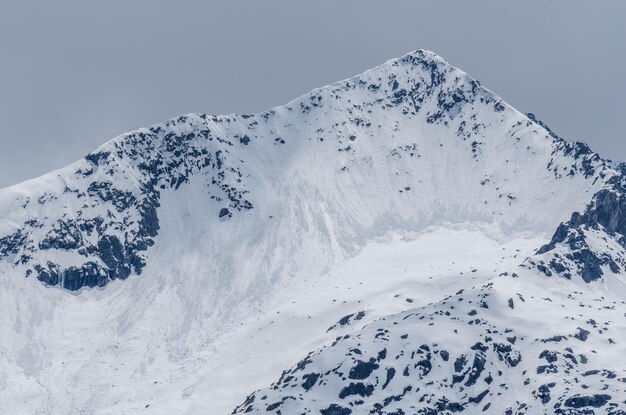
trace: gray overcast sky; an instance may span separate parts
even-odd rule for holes
[[[582,139],[607,158],[626,161],[626,143],[623,124],[626,113],[626,1],[528,0],[519,3],[499,0],[448,1],[305,1],[85,0],[0,0],[0,188],[69,164],[120,133],[190,112],[217,114],[258,112],[284,103],[316,87],[352,76],[419,47],[432,50],[473,76],[522,112],[534,112],[558,133],[571,140]]]

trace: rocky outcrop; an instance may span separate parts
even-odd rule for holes
[[[575,332],[549,337],[540,337],[534,329],[502,325],[512,317],[532,321],[532,310],[552,301],[548,298],[540,298],[541,290],[524,296],[518,295],[522,310],[508,308],[504,293],[509,289],[515,276],[501,276],[497,282],[451,296],[440,302],[394,315],[388,315],[366,326],[342,333],[332,343],[310,353],[298,363],[285,371],[272,385],[251,394],[232,414],[250,414],[333,413],[337,412],[387,415],[410,414],[424,415],[466,413],[531,414],[539,413],[599,415],[624,413],[626,406],[613,397],[623,395],[624,370],[620,367],[617,372],[598,366],[587,357],[588,351],[603,343],[602,330],[593,335],[591,331],[599,326],[594,320],[589,320]],[[572,298],[568,305],[576,308],[578,300]],[[551,327],[551,333],[560,332],[564,327]],[[489,307],[472,308],[479,303]],[[593,304],[594,298],[584,302]],[[586,345],[593,341],[596,346]]]
[[[591,202],[583,213],[574,212],[568,222],[560,224],[550,242],[537,250],[538,259],[530,259],[529,264],[536,267],[547,276],[559,275],[569,279],[574,275],[579,275],[585,282],[589,282],[601,279],[607,271],[616,274],[621,273],[626,267],[624,260],[626,247],[626,193],[617,179],[612,182],[611,188],[601,190],[595,194]],[[610,238],[617,249],[607,249],[589,240],[596,240]]]

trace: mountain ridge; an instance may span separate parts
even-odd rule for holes
[[[165,122],[118,136],[73,165],[75,171],[70,173],[71,167],[45,177],[50,180],[54,174],[63,182],[73,175],[81,175],[94,178],[85,192],[78,193],[78,197],[88,196],[112,203],[118,213],[133,207],[138,217],[139,225],[127,244],[119,235],[102,235],[98,242],[93,242],[80,251],[78,239],[85,233],[91,234],[94,223],[73,224],[61,222],[51,238],[31,242],[30,253],[55,248],[78,250],[81,255],[90,257],[96,251],[103,253],[99,258],[70,268],[37,264],[28,273],[37,275],[40,280],[51,285],[61,284],[72,291],[85,286],[104,286],[110,280],[140,273],[145,261],[143,252],[148,250],[158,233],[158,217],[157,213],[159,193],[168,187],[176,189],[187,181],[189,176],[208,169],[220,169],[230,148],[248,146],[252,129],[232,136],[219,134],[225,125],[248,123],[252,125],[274,118],[276,113],[292,112],[296,106],[303,115],[324,104],[333,90],[348,90],[367,85],[367,94],[381,89],[381,83],[372,83],[370,78],[378,76],[381,81],[381,72],[391,71],[387,78],[389,102],[379,99],[370,102],[366,99],[346,110],[349,114],[365,106],[402,106],[403,115],[420,113],[420,106],[433,90],[443,83],[446,75],[455,74],[451,91],[437,91],[437,108],[426,113],[426,123],[431,124],[448,123],[447,118],[455,116],[458,109],[474,100],[493,107],[494,113],[503,111],[506,105],[501,99],[464,73],[450,66],[442,59],[431,52],[418,50],[349,79],[316,89],[282,106],[254,115],[207,116],[202,114],[183,115]],[[234,211],[251,210],[253,205],[245,196],[249,191],[242,182],[240,167],[230,167],[214,175],[212,184],[220,188],[212,198],[230,200],[219,210],[221,217],[231,217]],[[568,143],[557,137],[548,128],[547,133],[561,144],[556,147],[566,155],[573,150],[575,160],[581,158],[581,168],[586,176],[594,175],[594,168],[607,169],[606,163],[584,145]],[[0,252],[17,254],[17,245],[27,243],[23,234],[14,232],[0,239]],[[110,168],[109,175],[116,169],[121,171],[120,175],[130,174],[127,185],[114,178],[96,182],[98,175],[92,176],[102,163]],[[463,120],[456,133],[467,141],[472,135]],[[345,147],[339,148],[339,152],[351,152],[357,134],[349,134]],[[470,145],[475,158],[484,143],[474,140]],[[274,145],[282,145],[286,141],[276,133],[274,139]],[[22,254],[19,263],[30,262],[29,254]],[[350,122],[368,125],[360,117],[354,117]],[[474,123],[473,130],[484,128],[484,124]],[[18,190],[18,186],[8,189],[5,193]],[[63,192],[77,191],[66,186]],[[205,138],[206,143],[199,143],[197,138]],[[545,126],[531,118],[541,129]],[[424,81],[411,79],[421,75]],[[402,65],[410,66],[403,74]],[[239,177],[227,178],[232,172]]]

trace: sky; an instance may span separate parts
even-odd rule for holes
[[[626,105],[626,0],[527,0],[521,3],[496,0],[379,1],[357,0],[252,0],[248,1],[170,0],[0,0],[0,187],[6,187],[70,164],[119,134],[190,112],[217,114],[259,112],[285,103],[311,90],[357,74],[418,48],[432,50],[482,83],[520,111],[534,113],[565,139],[586,141],[605,158],[626,161],[626,138],[623,127]]]

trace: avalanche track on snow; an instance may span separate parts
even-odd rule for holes
[[[582,142],[567,143],[532,114],[521,114],[475,80],[431,52],[419,50],[346,80],[313,91],[285,105],[260,114],[215,116],[190,114],[116,137],[71,166],[0,191],[0,413],[154,413],[395,414],[501,413],[506,414],[626,414],[625,260],[626,256],[626,167],[601,158]]]

